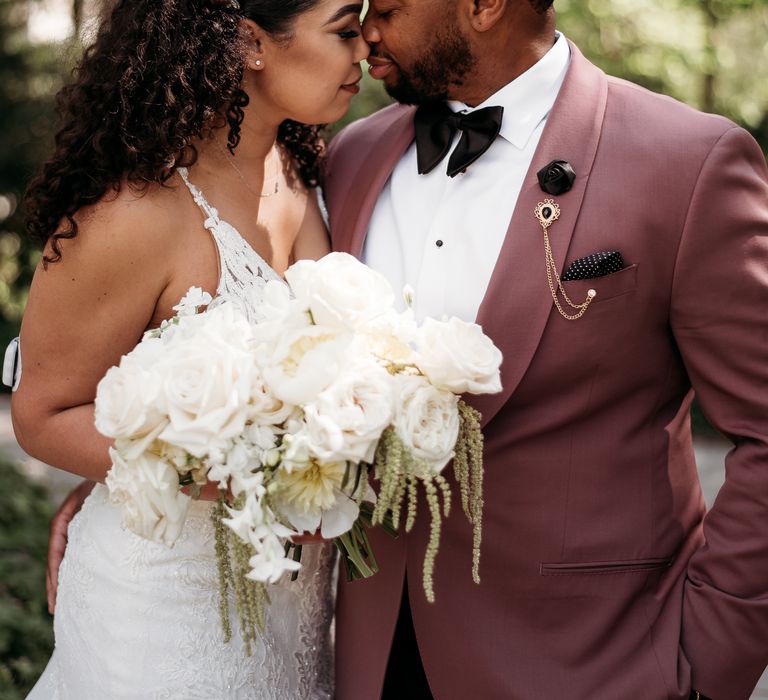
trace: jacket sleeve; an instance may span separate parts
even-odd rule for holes
[[[704,545],[691,557],[684,591],[682,651],[692,665],[693,687],[715,700],[747,700],[768,662],[768,172],[764,156],[752,137],[735,126],[724,133],[705,159],[689,208],[676,263],[670,309],[672,329],[693,386],[706,416],[735,446],[726,459],[726,480],[704,522]]]

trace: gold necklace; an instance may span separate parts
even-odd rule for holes
[[[236,173],[248,191],[254,195],[261,198],[267,198],[279,193],[279,159],[275,152],[275,167],[274,190],[267,193],[261,192],[257,192],[251,187],[233,158],[228,151],[217,139],[214,139],[219,149],[226,160]]]

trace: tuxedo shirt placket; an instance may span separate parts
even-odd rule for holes
[[[418,175],[416,147],[413,143],[395,168],[374,209],[363,253],[363,261],[386,276],[398,291],[408,284],[414,288],[417,318],[454,316],[474,322],[486,291],[526,174],[530,166],[549,113],[562,85],[571,56],[565,38],[560,34],[555,46],[534,66],[474,109],[498,105],[505,109],[501,133],[486,153],[463,174],[451,178],[446,175],[447,162],[461,135],[456,133],[449,153],[437,167],[426,175]],[[453,111],[472,112],[472,108],[453,102],[448,104]]]

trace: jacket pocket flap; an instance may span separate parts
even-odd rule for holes
[[[587,562],[573,562],[541,563],[540,572],[541,576],[620,574],[625,573],[651,571],[669,568],[674,561],[674,557],[667,557],[663,558],[655,558],[609,561]]]

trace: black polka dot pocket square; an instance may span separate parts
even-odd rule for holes
[[[561,277],[561,281],[571,281],[593,279],[603,277],[622,270],[625,266],[621,253],[617,251],[606,251],[592,254],[577,260],[571,264]]]

